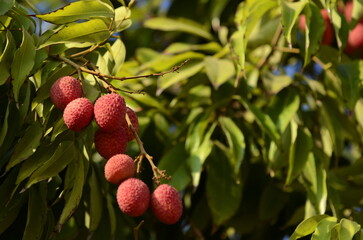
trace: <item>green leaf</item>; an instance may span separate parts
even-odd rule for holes
[[[299,224],[292,235],[289,240],[295,240],[313,233],[318,225],[319,222],[324,219],[330,217],[327,215],[317,215],[304,220],[304,221]]]
[[[196,187],[199,185],[200,178],[202,170],[202,166],[203,166],[205,161],[210,154],[213,148],[213,145],[211,141],[211,136],[217,124],[216,122],[215,122],[204,135],[195,136],[198,142],[199,138],[201,140],[200,144],[198,144],[192,147],[191,151],[191,155],[187,160],[187,162],[191,170],[193,186]]]
[[[165,54],[176,54],[189,51],[203,51],[215,53],[221,51],[222,49],[221,45],[216,42],[211,42],[204,44],[192,44],[180,42],[175,42],[177,43],[173,43],[167,47],[164,51]]]
[[[4,49],[0,57],[0,72],[2,73],[0,76],[0,85],[2,85],[6,82],[10,75],[10,67],[14,54],[15,48],[15,44],[14,39],[10,31],[7,31],[6,34],[6,44]]]
[[[12,225],[18,216],[22,208],[26,198],[26,197],[22,195],[15,199],[14,199],[7,204],[4,204],[0,209],[0,234],[1,234]]]
[[[353,0],[353,7],[351,15],[352,19],[351,26],[356,26],[357,23],[362,19],[363,15],[363,1],[361,0]]]
[[[284,28],[284,34],[287,41],[290,47],[291,47],[291,33],[293,28],[297,21],[298,17],[304,8],[307,3],[307,0],[303,0],[298,2],[290,2],[285,0],[281,0],[282,10],[281,8],[282,14],[282,19],[281,17],[282,24]]]
[[[173,186],[179,191],[183,190],[191,181],[190,171],[187,164],[187,161],[185,161],[188,157],[187,153],[182,143],[179,143],[163,155],[158,164],[158,168],[166,171],[168,175],[172,176],[172,180],[168,184]]]
[[[319,222],[313,235],[311,239],[314,240],[322,240],[331,239],[331,231],[333,227],[337,224],[337,218],[335,217],[326,217]]]
[[[213,37],[203,26],[198,23],[188,19],[184,19],[180,18],[178,19],[174,19],[163,17],[155,17],[157,18],[152,18],[145,21],[144,24],[145,27],[156,30],[169,31],[178,31],[185,32],[199,36],[208,40],[212,40],[214,38]]]
[[[306,163],[308,160],[309,152],[310,154],[313,144],[312,138],[311,134],[307,128],[298,127],[298,129],[296,139],[293,145],[291,146],[289,158],[289,164],[288,173],[285,184],[290,185],[295,178],[301,173],[304,168]]]
[[[314,3],[309,1],[305,8],[305,17],[306,21],[305,34],[305,47],[303,53],[304,51],[304,66],[306,66],[310,61],[312,55],[316,53],[320,46],[320,44],[325,28],[325,22],[323,18],[320,10]]]
[[[326,209],[327,197],[327,185],[326,181],[327,177],[327,174],[324,168],[322,161],[311,154],[310,155],[303,172],[304,180],[304,184],[307,190],[308,194],[308,198],[315,211],[311,211],[315,214],[321,214],[325,213]]]
[[[39,47],[44,47],[50,45],[61,43],[70,43],[74,42],[87,43],[98,43],[103,41],[109,38],[110,34],[108,27],[105,22],[100,19],[93,19],[86,22],[69,24],[55,33]]]
[[[102,194],[99,181],[98,180],[95,169],[92,168],[90,177],[89,177],[88,181],[90,188],[90,207],[89,205],[90,211],[90,222],[89,231],[91,232],[95,231],[98,227],[100,223],[102,215],[103,209]]]
[[[347,102],[347,106],[351,109],[353,109],[356,103],[356,102],[360,97],[360,91],[362,84],[361,78],[362,80],[363,78],[363,71],[360,69],[363,69],[363,61],[350,61],[352,62],[343,63],[339,64],[337,68],[339,76],[340,76],[341,80],[342,94],[343,92],[344,101]]]
[[[1,147],[4,142],[8,129],[9,124],[8,123],[9,120],[8,119],[9,117],[10,105],[9,103],[7,106],[6,112],[4,117],[4,121],[0,132],[0,145]]]
[[[189,78],[195,75],[203,69],[204,63],[200,61],[191,61],[193,62],[188,62],[188,64],[184,66],[176,72],[170,73],[164,76],[159,77],[158,80],[158,88],[159,86],[157,93],[159,96],[162,92],[162,91],[175,84],[181,81]]]
[[[34,171],[40,167],[45,164],[45,162],[52,158],[58,146],[58,143],[57,143],[50,145],[50,146],[44,143],[45,144],[40,145],[40,146],[34,154],[25,161],[22,164],[17,177],[16,184],[17,185],[30,176]]]
[[[225,59],[218,59],[214,57],[211,57],[207,56],[204,60],[205,67],[207,75],[215,89],[218,89],[219,86],[223,84],[234,76],[235,72],[235,69],[233,64],[231,60]]]
[[[13,7],[15,3],[15,0],[0,0],[0,7],[1,5],[0,11],[0,15],[3,15]]]
[[[64,186],[71,192],[66,195],[66,201],[57,225],[58,230],[62,230],[61,229],[63,225],[75,211],[81,199],[83,189],[85,174],[84,164],[82,156],[78,153],[76,157],[67,168],[66,180],[66,184],[69,186]],[[68,173],[69,170],[72,173]]]
[[[14,151],[10,160],[6,167],[6,171],[23,161],[33,154],[36,150],[40,144],[41,139],[43,135],[43,130],[40,124],[39,123],[35,123],[27,128],[24,135],[19,141],[16,145]]]
[[[280,211],[284,208],[286,203],[288,200],[288,194],[282,191],[277,187],[274,184],[270,183],[264,190],[261,196],[261,198],[258,210],[259,212],[259,216],[261,220],[270,220],[274,221],[278,218]]]
[[[122,6],[116,9],[115,10],[115,16],[114,27],[113,31],[116,32],[120,32],[130,27],[132,23],[131,19],[130,21],[131,12],[129,8]]]
[[[239,100],[246,108],[250,110],[256,119],[256,121],[260,126],[269,136],[277,145],[280,145],[279,140],[280,142],[280,135],[278,132],[277,127],[273,121],[270,117],[270,116],[264,113],[258,108],[254,105],[250,103],[245,99],[238,97],[237,100]]]
[[[215,225],[220,225],[227,220],[233,216],[236,212],[239,206],[242,195],[242,184],[236,180],[235,176],[233,172],[233,168],[223,154],[218,154],[214,152],[211,156],[208,161],[207,168],[208,175],[207,176],[207,182],[206,191],[208,202],[212,212],[213,221]]]
[[[119,39],[118,39],[113,43],[111,48],[108,48],[108,51],[105,53],[104,58],[106,60],[109,70],[112,75],[116,75],[119,70],[122,66],[124,62],[126,55],[126,49],[124,43]]]
[[[336,40],[338,46],[340,51],[341,51],[345,48],[349,33],[349,27],[345,19],[344,20],[345,17],[340,14],[337,9],[337,8],[332,6],[330,9],[330,13],[331,19],[334,29]]]
[[[220,117],[219,120],[220,123],[224,133],[227,139],[229,147],[229,154],[228,156],[232,165],[234,169],[234,174],[238,175],[244,156],[246,146],[244,136],[242,132],[239,128],[233,121],[232,119],[225,117]]]
[[[42,234],[44,229],[45,222],[47,217],[47,198],[46,200],[47,192],[46,185],[44,184],[39,186],[39,191],[36,186],[29,190],[28,211],[26,226],[24,231],[23,240],[37,240],[42,238]]]
[[[348,239],[352,239],[353,237],[361,228],[360,224],[354,221],[352,221],[348,219],[343,218],[340,222],[339,237],[339,239],[343,240]]]
[[[77,1],[69,4],[61,8],[49,13],[40,15],[34,15],[37,17],[48,22],[56,24],[63,24],[73,22],[77,20],[84,19],[88,19],[100,17],[109,18],[114,18],[114,10],[107,4],[102,3],[101,1],[95,0],[85,0],[83,1]]]
[[[74,143],[70,141],[67,141],[60,143],[59,146],[53,156],[41,166],[33,172],[28,181],[25,188],[29,188],[32,185],[38,182],[55,176],[67,166],[74,159],[75,155],[75,150]]]
[[[11,73],[13,80],[12,82],[13,86],[14,98],[18,103],[19,97],[19,93],[20,89],[29,73],[30,73],[34,65],[35,61],[34,61],[36,53],[34,42],[33,38],[27,31],[23,29],[23,38],[20,47],[16,50],[14,54],[14,58],[11,67]]]
[[[300,99],[299,94],[295,90],[290,88],[286,88],[286,89],[280,92],[273,101],[271,106],[269,107],[268,112],[271,117],[272,121],[275,122],[276,125],[279,131],[279,132],[283,133],[291,120],[298,110],[300,105]]]

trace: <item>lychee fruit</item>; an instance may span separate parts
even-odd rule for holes
[[[350,23],[352,19],[353,5],[353,1],[350,1],[345,4],[343,12],[346,19],[348,23]],[[363,18],[362,19],[361,17],[360,22],[363,23]]]
[[[138,132],[139,126],[138,122],[138,118],[136,114],[131,108],[127,107],[126,112],[130,119],[132,125],[136,132],[137,134]],[[131,129],[128,125],[126,119],[123,122],[123,126],[126,130],[128,141],[130,141],[134,139],[135,137]]]
[[[156,218],[162,222],[166,224],[173,224],[177,222],[182,216],[183,208],[182,202],[178,192],[175,188],[167,184],[162,184],[155,189],[151,196],[151,209]]]
[[[126,105],[125,101],[123,97],[116,93],[107,94],[97,99],[94,106],[94,114],[96,122],[101,130],[106,131],[113,131],[121,127],[122,127],[122,122],[125,118],[126,110]]]
[[[84,128],[89,125],[93,118],[93,105],[88,98],[77,98],[69,103],[64,110],[63,114],[64,122],[68,128],[74,131],[80,131]]]
[[[130,216],[135,217],[142,215],[148,209],[150,202],[150,192],[146,184],[142,181],[136,178],[129,178],[122,182],[119,186],[117,192],[117,201],[120,208],[124,213]]]
[[[107,132],[100,130],[100,129],[96,131],[94,140],[95,146],[96,149],[99,154],[105,158],[108,159],[117,154],[121,154],[125,152],[126,151],[127,143],[127,136],[125,131],[122,127],[112,132]]]
[[[66,76],[59,78],[51,87],[50,92],[50,96],[51,100],[56,107],[62,110],[64,110],[68,104],[69,103],[73,100],[82,97],[83,93],[82,87],[79,81],[75,78],[71,76]]]
[[[118,154],[113,156],[106,162],[104,169],[104,171],[105,177],[108,182],[115,184],[120,184],[122,180],[133,177],[135,172],[135,165],[133,159],[129,156],[125,154]]]
[[[321,13],[325,23],[325,30],[323,34],[322,40],[322,44],[327,45],[329,45],[333,43],[334,37],[334,30],[331,21],[329,17],[328,11],[325,9],[321,9]],[[299,19],[299,27],[301,31],[305,31],[306,22],[306,18],[305,15],[301,15]]]

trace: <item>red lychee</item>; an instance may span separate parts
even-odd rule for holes
[[[146,184],[142,181],[136,178],[129,178],[121,183],[118,188],[117,193],[117,201],[120,208],[124,213],[130,216],[135,217],[142,215],[146,211],[149,206],[150,202],[150,193],[148,188]]]
[[[68,103],[75,99],[80,98],[82,97],[83,93],[82,87],[79,81],[73,77],[71,76],[66,76],[59,78],[52,86],[50,90],[50,96],[51,100],[56,107],[62,110],[64,110]]]
[[[121,154],[125,152],[127,145],[127,136],[125,131],[122,127],[112,132],[107,132],[100,130],[100,129],[96,131],[94,140],[95,146],[96,149],[99,154],[105,158],[108,159],[117,154]]]
[[[176,189],[168,184],[162,184],[155,189],[151,196],[151,209],[156,218],[162,222],[166,224],[173,224],[177,222],[181,218],[183,210],[183,207],[181,199]]]
[[[115,184],[120,184],[122,180],[133,177],[135,172],[135,165],[133,159],[129,156],[125,154],[119,154],[112,156],[106,163],[106,164],[104,168],[105,177],[108,182]]]
[[[126,106],[125,101],[123,97],[116,93],[107,94],[97,99],[94,106],[94,114],[96,122],[100,128],[104,131],[113,131],[121,127],[122,127],[122,122],[125,118],[126,110]]]
[[[352,29],[349,33],[348,42],[347,40],[347,45],[344,51],[348,54],[350,55],[361,56],[361,55],[363,52],[363,23],[359,22],[354,29]]]
[[[64,122],[68,128],[74,131],[79,131],[89,125],[93,118],[93,105],[88,98],[77,98],[69,103],[64,110],[63,114]]]
[[[322,44],[327,45],[329,45],[333,43],[334,37],[334,30],[331,21],[329,17],[328,11],[325,9],[321,9],[321,13],[325,22],[325,30],[323,34],[322,40]],[[306,22],[306,18],[305,15],[301,15],[299,19],[299,27],[301,31],[305,31]]]
[[[130,108],[128,106],[126,112],[129,117],[131,121],[132,125],[137,133],[139,128],[138,119],[136,113]],[[131,129],[128,125],[126,120],[126,118],[124,122],[123,120],[123,127],[126,129],[128,141],[130,141],[134,139],[135,137]]]

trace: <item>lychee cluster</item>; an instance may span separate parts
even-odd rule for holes
[[[166,224],[174,224],[181,218],[183,206],[181,199],[176,189],[169,185],[165,184],[158,186],[151,195],[147,185],[141,180],[134,177],[136,169],[134,161],[131,157],[125,154],[127,143],[135,138],[134,130],[137,134],[139,128],[137,115],[131,108],[127,107],[124,98],[120,95],[116,93],[107,94],[99,97],[93,105],[89,99],[83,97],[83,91],[82,86],[78,80],[71,76],[66,76],[57,80],[52,86],[50,92],[50,97],[54,105],[58,108],[63,111],[63,117],[65,125],[71,130],[76,131],[80,131],[89,125],[94,118],[98,128],[94,137],[95,148],[98,153],[107,160],[104,169],[105,179],[110,183],[119,185],[116,198],[121,211],[130,216],[135,217],[140,216],[145,213],[150,206],[152,212],[158,220]]]

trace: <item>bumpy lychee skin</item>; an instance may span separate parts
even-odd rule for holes
[[[73,100],[82,97],[83,93],[82,87],[78,80],[71,76],[65,76],[60,78],[52,85],[52,86],[50,90],[50,96],[51,100],[56,107],[62,110],[64,110],[68,104],[69,103]]]
[[[150,192],[146,184],[142,181],[136,178],[129,178],[121,183],[118,188],[117,193],[117,201],[120,208],[124,213],[130,216],[135,217],[142,215],[148,209],[150,202]]]
[[[137,133],[138,133],[139,126],[138,122],[138,118],[136,114],[131,108],[127,107],[126,112],[129,117],[131,121],[132,125]],[[126,119],[123,122],[123,127],[126,129],[128,141],[132,141],[135,137],[131,129],[128,125]]]
[[[104,131],[113,131],[121,127],[122,127],[122,122],[125,117],[126,111],[126,105],[125,101],[123,97],[116,93],[107,94],[97,99],[94,106],[94,114],[96,122],[100,128]]]
[[[84,128],[89,125],[93,118],[93,105],[88,98],[77,98],[69,103],[64,110],[63,114],[64,122],[68,128],[74,131],[80,131]]]
[[[94,140],[95,146],[96,149],[99,154],[105,158],[108,159],[117,154],[121,154],[125,152],[127,145],[127,136],[125,131],[122,127],[112,132],[107,132],[100,130],[100,129],[96,131]]]
[[[133,159],[129,156],[125,154],[118,154],[113,156],[106,162],[104,169],[104,171],[105,177],[108,182],[115,184],[119,184],[125,179],[133,177],[135,172],[135,165]]]
[[[176,189],[168,184],[162,184],[155,189],[151,196],[151,209],[156,218],[162,222],[166,224],[174,224],[182,217],[183,207],[181,199]]]

